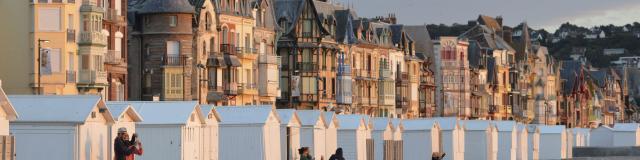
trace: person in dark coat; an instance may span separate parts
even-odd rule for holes
[[[303,147],[298,150],[298,151],[300,155],[300,160],[313,160],[313,158],[309,153],[309,148],[307,147]]]
[[[330,155],[332,156],[328,159],[331,160],[345,160],[344,156],[343,158],[343,153],[342,148],[337,148],[337,149],[333,155]]]
[[[124,139],[128,139],[127,129],[123,127],[118,129],[117,137],[115,138],[114,143],[114,149],[115,155],[114,159],[117,160],[126,160],[126,157],[132,154],[134,150],[135,152],[135,146],[131,147],[132,142]],[[124,137],[127,136],[127,138]]]

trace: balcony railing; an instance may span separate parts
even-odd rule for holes
[[[239,94],[257,94],[257,85],[253,83],[238,83],[237,88]]]
[[[76,31],[73,29],[67,29],[67,42],[75,43],[76,41]]]
[[[259,58],[259,63],[264,64],[278,64],[279,66],[280,58],[279,56],[264,55],[261,55]]]
[[[236,47],[232,44],[220,44],[220,52],[224,54],[228,54],[235,55],[236,53]]]
[[[123,57],[122,59],[122,56],[121,51],[109,50],[108,50],[105,56],[105,63],[110,64],[121,64],[125,62]]]
[[[238,93],[238,84],[234,82],[229,82],[231,83],[227,83],[224,87],[224,93],[227,95],[237,95]]]
[[[76,71],[67,71],[66,76],[66,82],[69,83],[76,83],[77,81],[77,76]]]
[[[257,50],[254,48],[240,47],[236,47],[236,51],[237,53],[240,58],[247,58],[254,59],[256,58],[258,54],[257,55]]]
[[[187,64],[186,59],[187,61],[187,57],[179,55],[165,55],[164,60],[164,65],[169,66],[182,66]]]
[[[105,71],[87,70],[82,70],[84,71],[80,71],[79,79],[78,83],[87,84],[106,84],[107,82],[107,74]]]
[[[107,43],[106,37],[103,33],[99,32],[81,32],[80,35],[80,39],[79,43],[84,44],[101,44],[106,45]]]

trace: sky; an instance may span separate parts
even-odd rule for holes
[[[568,22],[588,27],[599,25],[606,25],[610,24],[619,25],[640,21],[640,0],[333,0],[334,3],[339,3],[344,6],[356,9],[358,16],[363,17],[385,16],[390,13],[394,13],[398,19],[399,23],[412,25],[425,24],[451,24],[456,23],[465,24],[470,20],[475,20],[479,14],[487,15],[494,17],[500,15],[503,17],[505,25],[514,26],[522,22],[526,21],[530,27],[536,29],[543,28],[550,31],[554,31],[563,23]]]

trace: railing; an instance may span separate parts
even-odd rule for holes
[[[99,83],[106,84],[107,82],[107,74],[105,71],[87,70],[83,70],[85,71],[80,71],[79,80],[78,82],[80,83],[87,84],[94,84]]]
[[[66,82],[69,83],[76,83],[77,81],[77,76],[76,71],[67,71],[66,76]]]
[[[234,45],[232,44],[220,44],[220,52],[224,54],[228,54],[235,55],[236,53],[236,49]]]
[[[234,82],[230,82],[225,85],[224,86],[224,93],[228,95],[237,95],[238,93],[238,84]]]
[[[280,58],[279,56],[263,55],[262,54],[259,58],[259,63],[266,64],[279,64]]]
[[[317,63],[311,62],[299,62],[298,64],[298,68],[302,70],[303,71],[318,71],[318,67]]]
[[[103,33],[99,32],[81,32],[80,35],[80,39],[79,43],[100,44],[107,44],[106,36]]]
[[[251,58],[256,58],[253,56],[257,56],[257,50],[254,48],[240,47],[236,47],[236,51],[240,57],[248,58],[253,57]]]
[[[125,21],[125,20],[124,16],[120,15],[118,15],[118,12],[121,12],[112,8],[109,8],[105,10],[104,15],[104,20],[110,21],[116,23],[124,23]]]
[[[312,32],[302,32],[302,37],[305,38],[311,38],[312,36]]]
[[[124,58],[122,58],[122,56],[121,51],[109,50],[108,50],[105,56],[105,63],[112,64],[120,64],[124,63]]]
[[[76,31],[73,29],[67,29],[67,42],[75,43],[76,41]]]
[[[165,55],[164,60],[164,65],[169,66],[179,66],[186,65],[186,60],[188,59],[184,56],[178,55]]]

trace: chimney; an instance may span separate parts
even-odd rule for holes
[[[503,20],[502,16],[498,16],[497,15],[496,20],[500,27],[504,26],[503,25]]]

